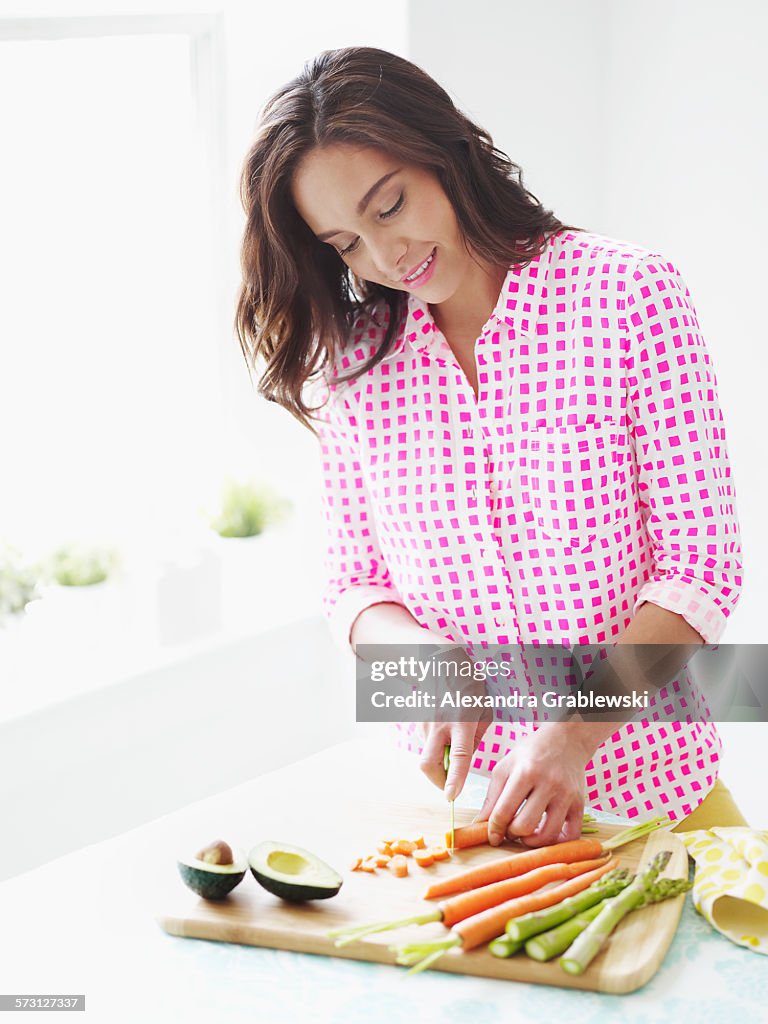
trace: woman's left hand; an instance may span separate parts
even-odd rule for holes
[[[506,835],[513,839],[522,839],[528,846],[541,846],[579,838],[583,823],[585,784],[585,767],[594,753],[592,730],[574,723],[547,723],[525,738],[515,743],[514,747],[493,769],[485,801],[475,820],[489,820],[489,842],[497,846]]]

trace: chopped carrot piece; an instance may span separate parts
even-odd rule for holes
[[[384,867],[388,864],[391,859],[389,855],[380,853],[376,855],[376,856],[373,860],[377,867]]]
[[[391,842],[387,841],[382,841],[377,847],[377,851],[388,856],[392,856],[393,851],[392,850]]]
[[[405,856],[399,854],[389,859],[388,868],[398,877],[404,877],[408,875],[408,862]]]
[[[369,873],[376,873],[376,864],[372,859],[368,858],[361,863],[360,868],[362,870]]]
[[[392,849],[395,854],[399,854],[407,856],[411,856],[417,847],[416,844],[408,840],[398,839],[392,844]]]
[[[350,870],[353,871],[359,870],[362,863],[362,858],[359,857],[354,860],[350,866]]]
[[[415,851],[413,855],[414,859],[419,866],[425,868],[431,866],[434,862],[434,857],[429,849],[420,849]]]
[[[441,846],[436,846],[429,848],[429,852],[435,861],[449,860],[450,854],[449,850]]]
[[[409,841],[415,844],[417,849],[426,849],[426,844],[422,833],[415,833],[404,837]]]

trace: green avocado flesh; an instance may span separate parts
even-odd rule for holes
[[[248,859],[252,874],[263,887],[273,894],[287,901],[295,902],[331,898],[337,894],[342,884],[342,878],[334,869],[307,850],[293,845],[270,842],[263,842],[250,851]]]
[[[178,860],[177,864],[180,875],[185,884],[193,891],[204,898],[213,900],[225,898],[244,878],[247,870],[247,866],[241,857],[235,857],[233,864],[224,865],[218,864],[212,864],[192,858],[188,860]]]

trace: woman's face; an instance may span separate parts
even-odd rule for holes
[[[292,182],[292,196],[299,214],[320,240],[336,249],[351,271],[360,278],[392,288],[415,293],[429,303],[441,303],[452,297],[469,270],[478,270],[460,234],[456,215],[435,174],[418,166],[406,164],[374,148],[337,144],[312,150],[299,164]]]

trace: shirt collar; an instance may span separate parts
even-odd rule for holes
[[[500,291],[496,305],[484,329],[485,334],[495,326],[505,324],[526,334],[535,333],[543,299],[546,294],[546,280],[553,250],[550,240],[542,253],[525,264],[515,264],[510,267]],[[399,354],[407,343],[418,353],[439,356],[443,343],[426,302],[412,293],[408,295],[407,313],[403,332],[393,350],[386,358]]]

